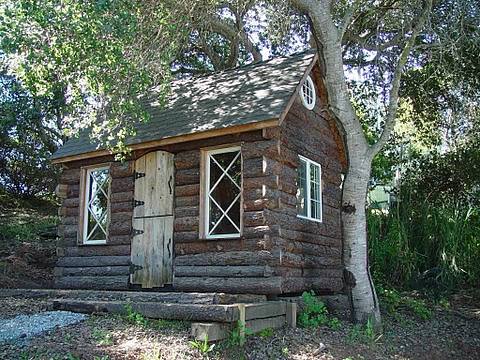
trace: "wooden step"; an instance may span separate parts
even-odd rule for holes
[[[184,292],[149,292],[127,291],[78,290],[40,289],[2,289],[0,297],[10,297],[17,296],[37,298],[42,297],[51,297],[64,299],[97,301],[120,301],[143,302],[178,303],[185,304],[223,304],[246,303],[256,303],[266,301],[266,295],[242,294],[210,293]]]
[[[165,319],[195,321],[234,322],[239,319],[239,312],[236,305],[187,304],[173,303],[145,302],[109,301],[91,301],[83,300],[55,299],[53,302],[53,309],[84,313],[102,313],[127,314],[126,305],[131,304],[132,310],[139,313],[148,318],[159,319]]]

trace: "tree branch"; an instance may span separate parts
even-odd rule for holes
[[[392,86],[389,95],[389,104],[387,110],[387,115],[384,129],[378,141],[369,148],[368,155],[371,159],[380,151],[387,141],[395,126],[398,106],[400,84],[403,73],[403,69],[407,61],[409,55],[414,46],[417,37],[421,30],[422,30],[431,11],[433,0],[426,0],[424,8],[422,9],[422,13],[413,27],[413,31],[406,43],[400,55],[392,80]]]

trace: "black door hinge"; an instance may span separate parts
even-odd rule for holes
[[[134,171],[134,180],[137,180],[138,179],[146,176],[146,174],[141,172]]]
[[[136,265],[130,262],[129,268],[129,272],[130,274],[134,274],[136,271],[144,269],[142,268],[144,267],[137,265]]]
[[[138,206],[141,206],[145,204],[145,202],[144,201],[134,200],[136,199],[132,200],[132,204],[134,208]]]
[[[143,230],[133,229],[132,228],[131,235],[132,239],[133,237],[138,235],[142,235],[144,232]]]

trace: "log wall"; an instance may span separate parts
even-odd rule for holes
[[[311,288],[320,293],[337,292],[343,288],[342,244],[340,211],[341,205],[341,173],[345,165],[342,145],[339,141],[339,134],[333,122],[324,117],[325,98],[321,87],[317,86],[317,96],[315,108],[311,111],[305,108],[299,96],[295,100],[280,127],[264,131],[265,137],[277,142],[279,163],[277,167],[279,185],[276,190],[279,200],[278,206],[264,209],[265,223],[279,227],[278,234],[273,241],[275,250],[282,253],[281,266],[274,269],[275,274],[282,276],[282,291],[286,293],[300,292]],[[296,180],[299,154],[320,164],[322,169],[322,223],[297,217],[296,206]],[[263,156],[263,162],[275,161],[275,155],[267,152]],[[314,68],[312,76],[319,84],[318,69]]]
[[[128,289],[130,253],[130,234],[132,225],[133,173],[133,162],[128,161],[123,163],[111,162],[110,169],[111,180],[110,187],[110,218],[106,245],[83,245],[78,235],[80,208],[80,185],[81,167],[93,163],[89,161],[70,164],[69,168],[63,171],[60,183],[62,187],[66,188],[66,196],[59,210],[59,214],[62,218],[62,223],[59,227],[57,247],[58,262],[55,271],[55,286],[59,288],[119,289]]]

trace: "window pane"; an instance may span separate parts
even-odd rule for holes
[[[239,234],[240,224],[240,218],[241,170],[241,158],[240,151],[229,152],[217,154],[213,154],[209,156],[210,175],[209,180],[209,206],[208,235],[226,235]]]
[[[313,164],[310,164],[310,199],[319,201],[320,199],[320,195],[321,191],[320,186],[320,170],[318,166]]]
[[[300,215],[307,216],[306,199],[307,182],[306,181],[306,162],[300,159],[299,165],[297,171],[297,213]]]
[[[87,232],[85,235],[87,241],[100,240],[106,240],[107,219],[108,203],[108,193],[109,173],[108,169],[101,169],[99,170],[90,170],[88,178],[88,184],[89,198],[87,199],[86,210]]]
[[[321,202],[311,200],[311,217],[315,219],[321,219]]]

